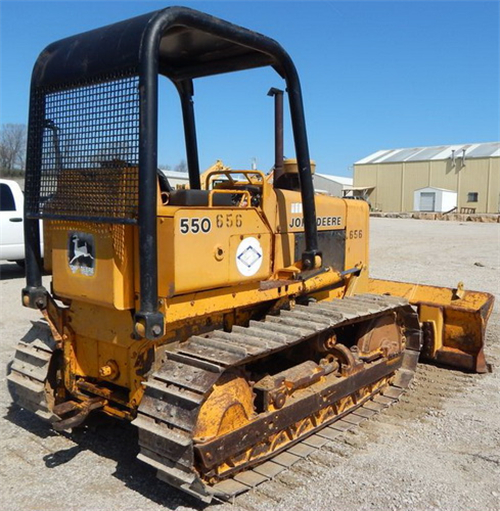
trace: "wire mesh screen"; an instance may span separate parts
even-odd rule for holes
[[[135,222],[137,218],[138,200],[139,102],[138,76],[126,76],[62,90],[39,90],[32,106],[29,137],[26,194],[28,216],[38,218],[59,218],[127,223]]]

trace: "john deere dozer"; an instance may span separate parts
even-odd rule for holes
[[[22,293],[22,305],[39,310],[43,317],[19,343],[8,379],[14,402],[46,419],[58,431],[82,425],[90,413],[102,413],[134,423],[139,431],[140,459],[157,469],[158,478],[205,501],[233,496],[270,478],[346,429],[350,429],[395,401],[409,385],[419,358],[471,371],[487,371],[483,350],[484,332],[494,298],[485,293],[369,279],[368,268],[368,206],[363,202],[314,194],[301,88],[296,68],[283,48],[270,38],[191,9],[171,7],[52,43],[40,54],[34,69],[31,88],[25,213],[26,285]],[[217,168],[200,183],[193,97],[193,79],[270,65],[286,84],[297,159],[284,160],[282,133],[283,90],[271,88],[276,114],[275,161],[272,183],[261,171]],[[190,186],[175,191],[157,168],[159,75],[169,78],[180,94]],[[42,285],[42,269],[52,274],[50,291]],[[40,218],[44,229],[43,268],[39,240]]]

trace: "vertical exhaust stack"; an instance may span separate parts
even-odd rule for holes
[[[284,158],[284,144],[283,99],[284,91],[273,87],[268,91],[268,96],[274,97],[275,111],[275,154],[274,175],[273,180],[275,185],[279,183],[280,179],[284,174],[284,166],[283,162]]]

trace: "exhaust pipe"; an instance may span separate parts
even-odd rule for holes
[[[284,157],[284,139],[283,116],[283,97],[284,91],[273,87],[268,91],[268,96],[274,97],[275,111],[275,158],[273,182],[276,184],[283,175],[284,173],[284,167],[283,163]]]

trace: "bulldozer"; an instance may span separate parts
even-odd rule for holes
[[[474,372],[487,372],[483,340],[494,297],[486,293],[416,284],[372,279],[369,275],[369,213],[367,203],[314,193],[301,87],[296,67],[287,52],[273,39],[200,12],[182,7],[170,7],[55,42],[40,53],[32,75],[29,117],[25,212],[26,285],[22,291],[22,305],[39,311],[41,317],[18,344],[7,380],[14,403],[46,420],[56,432],[81,427],[95,413],[130,422],[138,428],[139,459],[156,469],[159,479],[203,501],[229,499],[273,477],[297,461],[396,402],[410,384],[419,359]],[[287,89],[270,88],[275,115],[274,164],[272,179],[259,170],[240,170],[219,165],[200,179],[193,85],[195,78],[271,66]],[[175,86],[181,105],[190,187],[174,190],[157,168],[159,76],[167,77]],[[283,103],[287,94],[296,158],[283,158]],[[43,223],[44,247],[40,252],[40,219]],[[50,275],[49,290],[42,283],[43,273]]]

